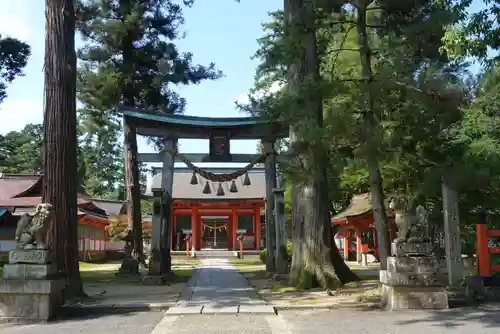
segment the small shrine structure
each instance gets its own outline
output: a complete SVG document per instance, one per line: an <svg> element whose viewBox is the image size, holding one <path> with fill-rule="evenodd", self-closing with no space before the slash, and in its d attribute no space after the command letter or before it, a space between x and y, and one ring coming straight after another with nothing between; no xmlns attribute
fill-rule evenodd
<svg viewBox="0 0 500 334"><path fill-rule="evenodd" d="M260 209L265 205L266 209L265 240L267 251L277 249L276 243L284 239L275 225L275 195L272 190L277 189L277 155L274 148L275 141L288 136L288 126L279 122L256 117L216 118L175 115L151 111L146 111L133 107L125 106L118 109L123 116L125 161L125 181L128 219L132 237L131 243L136 254L142 254L139 170L139 163L162 163L161 173L157 169L157 175L151 189L154 198L153 209L149 276L154 277L162 277L170 271L170 250L175 249L182 242L175 233L182 232L188 239L192 239L193 251L206 247L215 248L224 246L230 249L235 247L235 234L242 238L246 234L251 233L253 238L251 247L260 249ZM178 139L209 139L209 153L181 154L177 150ZM263 154L235 154L230 151L230 140L261 140L263 144ZM158 154L138 154L137 149L137 135L162 138L164 149ZM226 171L220 174L198 167L194 164L203 162L216 163L247 163L245 167L238 170ZM173 164L177 161L183 162L190 170L183 173L175 173ZM265 192L258 191L257 195L252 195L252 182L265 183ZM257 176L258 172L252 170L256 164L264 162L263 176ZM174 181L176 177L184 179L178 182ZM175 191L186 194L177 196ZM239 217L246 217L246 224ZM243 224L249 228L239 229ZM189 189L189 194L184 193L185 189Z"/></svg>
<svg viewBox="0 0 500 334"><path fill-rule="evenodd" d="M354 261L361 262L361 253L370 253L378 258L378 251L376 237L376 231L373 218L370 193L357 194L353 196L349 205L346 209L336 215L332 219L332 224L338 226L337 234L334 238L342 238L341 247L340 248L346 261L350 260L349 253L355 253ZM389 228L389 240L393 241L396 229L392 213L388 212Z"/></svg>

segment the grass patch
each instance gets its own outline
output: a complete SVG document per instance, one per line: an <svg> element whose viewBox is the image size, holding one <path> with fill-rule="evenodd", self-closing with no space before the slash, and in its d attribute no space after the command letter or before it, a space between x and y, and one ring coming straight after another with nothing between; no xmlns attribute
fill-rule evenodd
<svg viewBox="0 0 500 334"><path fill-rule="evenodd" d="M263 265L261 261L258 259L233 259L229 260L230 264L234 265L235 267L246 266L258 266Z"/></svg>
<svg viewBox="0 0 500 334"><path fill-rule="evenodd" d="M268 278L267 272L265 270L259 269L261 270L257 269L253 268L254 269L248 268L239 268L239 271L244 274L244 276L248 278L249 279L264 279Z"/></svg>
<svg viewBox="0 0 500 334"><path fill-rule="evenodd" d="M201 263L199 259L189 259L176 257L172 257L172 265L186 265L197 266Z"/></svg>
<svg viewBox="0 0 500 334"><path fill-rule="evenodd" d="M104 265L113 265L109 263L97 263L83 262L79 262L79 266L80 270L90 270L99 268L103 266Z"/></svg>
<svg viewBox="0 0 500 334"><path fill-rule="evenodd" d="M141 283L141 275L118 275L116 270L93 270L91 271L81 271L80 273L83 283L102 283L126 284Z"/></svg>
<svg viewBox="0 0 500 334"><path fill-rule="evenodd" d="M282 285L273 285L271 289L272 292L283 293L301 292L305 290L297 287Z"/></svg>
<svg viewBox="0 0 500 334"><path fill-rule="evenodd" d="M83 283L90 284L88 283L111 284L140 284L141 282L142 275L117 275L117 271L113 270L94 270L92 271L84 271L80 272ZM191 278L192 274L192 269L180 269L178 270L174 270L169 273L167 277L167 282L174 283L182 283L186 282Z"/></svg>
<svg viewBox="0 0 500 334"><path fill-rule="evenodd" d="M183 283L187 282L191 278L192 274L193 273L191 269L178 269L180 270L175 270L171 271L167 277L167 282L178 283Z"/></svg>

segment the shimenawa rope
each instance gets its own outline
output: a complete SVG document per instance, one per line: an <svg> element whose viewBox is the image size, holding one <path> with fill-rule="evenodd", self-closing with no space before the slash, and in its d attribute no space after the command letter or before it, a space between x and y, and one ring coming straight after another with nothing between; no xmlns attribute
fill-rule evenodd
<svg viewBox="0 0 500 334"><path fill-rule="evenodd" d="M174 154L177 157L189 168L199 175L208 180L215 182L228 182L234 180L243 175L253 168L256 164L264 161L266 157L266 154L260 154L255 158L246 166L244 168L231 173L223 174L217 174L210 172L204 170L196 166L183 155L177 151L168 148L164 148L161 152L166 152Z"/></svg>

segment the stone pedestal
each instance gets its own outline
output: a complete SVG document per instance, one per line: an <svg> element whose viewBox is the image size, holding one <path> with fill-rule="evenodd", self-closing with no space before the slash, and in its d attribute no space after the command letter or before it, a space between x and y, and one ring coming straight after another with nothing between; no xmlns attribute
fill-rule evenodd
<svg viewBox="0 0 500 334"><path fill-rule="evenodd" d="M440 284L437 279L439 267L439 263L435 256L432 255L432 245L429 243L393 243L391 249L394 256L388 257L387 270L380 270L381 293L382 298L388 309L394 310L401 309L443 309L448 308L448 299L446 290L444 285Z"/></svg>
<svg viewBox="0 0 500 334"><path fill-rule="evenodd" d="M0 318L5 320L24 321L45 321L49 320L54 316L56 311L63 303L62 293L65 286L64 279L60 279L56 277L56 266L50 263L51 259L49 252L44 250L35 250L14 250L9 253L9 264L4 265L3 274L3 281L0 281Z"/></svg>

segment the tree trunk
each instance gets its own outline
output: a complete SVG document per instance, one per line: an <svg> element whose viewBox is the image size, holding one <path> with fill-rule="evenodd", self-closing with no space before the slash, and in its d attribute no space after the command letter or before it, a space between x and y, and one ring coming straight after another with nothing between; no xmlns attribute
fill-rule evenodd
<svg viewBox="0 0 500 334"><path fill-rule="evenodd" d="M371 58L371 51L368 38L366 23L366 13L368 4L372 1L363 0L359 0L357 6L357 12L358 12L356 25L359 50L363 77L365 81L364 94L364 118L368 128L369 137L366 141L368 145L377 145L375 134L377 130L378 122L375 112L374 105L374 98L371 89L373 77ZM367 159L372 201L372 208L377 235L377 242L381 267L382 271L387 269L387 259L390 250L388 236L388 221L385 208L384 197L377 152L377 147L369 146L367 149L368 155Z"/></svg>
<svg viewBox="0 0 500 334"><path fill-rule="evenodd" d="M327 186L327 173L326 164L320 160L325 156L311 151L302 155L302 162L307 171L310 171L306 181L301 184L293 184L292 192L293 208L293 253L290 277L290 283L307 288L317 286L328 287L336 277L332 264L334 256L332 254L332 228L330 214L329 194ZM314 2L302 0L287 0L285 4L285 17L287 21L289 31L296 33L297 29L290 29L297 16L306 17L308 26L300 29L301 33L295 38L301 38L302 42L296 56L298 61L289 68L289 90L299 90L299 83L309 81L320 83L319 62L317 50L316 30L314 24ZM309 114L304 118L304 122L311 122L311 126L321 128L323 127L323 104L322 97L319 92L307 98L303 110ZM293 144L297 140L299 135L292 127L290 133L290 143ZM304 16L298 15L300 11L307 11Z"/></svg>
<svg viewBox="0 0 500 334"><path fill-rule="evenodd" d="M46 0L46 30L44 74L45 80L44 133L44 184L42 197L44 202L52 203L55 213L50 222L48 233L48 244L53 254L57 270L65 276L67 284L64 294L66 299L84 295L79 269L78 258L77 225L77 158L76 79L75 28L75 16L73 4L73 0Z"/></svg>

